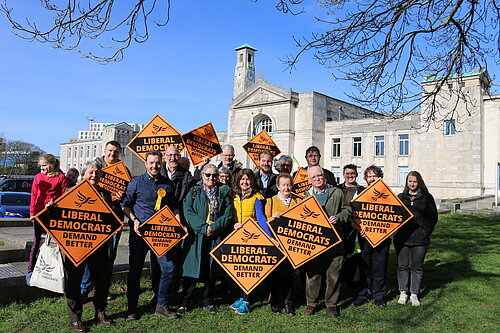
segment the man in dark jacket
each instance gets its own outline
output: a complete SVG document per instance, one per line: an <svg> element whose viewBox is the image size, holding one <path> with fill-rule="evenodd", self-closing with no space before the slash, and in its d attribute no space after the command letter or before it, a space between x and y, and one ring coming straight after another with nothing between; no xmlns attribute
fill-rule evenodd
<svg viewBox="0 0 500 333"><path fill-rule="evenodd" d="M272 197L278 193L276 185L276 177L277 175L272 172L273 156L270 151L264 149L259 155L259 171L255 173L256 178L262 194L266 199Z"/></svg>
<svg viewBox="0 0 500 333"><path fill-rule="evenodd" d="M174 187L174 195L177 207L182 207L183 201L191 187L196 184L189 170L184 169L180 164L181 153L176 146L171 145L165 150L164 159L161 169L161 175L171 180ZM174 258L175 272L175 276L172 285L172 294L174 294L178 291L179 285L179 280L182 275L181 244L179 243L168 252L171 252ZM151 255L151 270L153 293L153 297L152 302L154 302L157 294L160 272L160 268L156 259L156 256ZM183 225L188 226L181 208L180 213L181 221Z"/></svg>
<svg viewBox="0 0 500 333"><path fill-rule="evenodd" d="M308 165L305 169L309 170L308 169L313 166L319 166L321 156L320 151L316 146L311 146L306 150L305 157ZM337 182L333 173L330 171L324 168L322 168L327 184L334 186L336 186ZM293 177L295 177L296 172L294 172Z"/></svg>

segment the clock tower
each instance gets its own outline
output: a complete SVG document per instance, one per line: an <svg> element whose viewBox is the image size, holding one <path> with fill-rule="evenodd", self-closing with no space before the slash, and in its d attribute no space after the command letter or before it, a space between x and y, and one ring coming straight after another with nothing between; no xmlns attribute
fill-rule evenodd
<svg viewBox="0 0 500 333"><path fill-rule="evenodd" d="M254 53L258 50L247 44L243 44L235 49L237 57L236 62L235 72L234 79L234 84L233 99L242 93L251 85L255 82L255 74L254 57Z"/></svg>

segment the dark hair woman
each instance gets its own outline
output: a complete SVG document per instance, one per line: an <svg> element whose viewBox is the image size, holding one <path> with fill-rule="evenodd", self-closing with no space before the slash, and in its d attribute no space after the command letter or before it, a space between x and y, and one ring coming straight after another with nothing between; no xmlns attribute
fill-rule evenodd
<svg viewBox="0 0 500 333"><path fill-rule="evenodd" d="M233 181L232 212L234 223L235 221L234 228L236 230L241 228L243 223L250 218L255 219L268 235L271 235L270 231L266 223L266 217L264 213L264 204L265 200L263 196L260 192L254 172L250 169L246 168L240 171L235 177ZM241 292L241 298L236 301L232 304L230 306L236 313L241 315L249 313L249 296L242 291Z"/></svg>
<svg viewBox="0 0 500 333"><path fill-rule="evenodd" d="M215 313L216 309L213 304L213 293L215 281L216 264L210 256L210 252L221 240L221 236L226 235L225 231L229 226L232 220L231 207L230 188L218 181L219 172L216 166L212 164L206 164L201 172L202 178L199 183L190 189L184 201L183 210L190 229L187 237L183 242L184 259L183 266L183 275L182 302L176 314L183 315L191 305L191 297L198 281L204 283L204 288L202 304L204 309L209 312Z"/></svg>
<svg viewBox="0 0 500 333"><path fill-rule="evenodd" d="M409 299L412 306L420 306L418 295L422 278L424 259L430 243L430 236L433 231L438 219L437 210L433 196L429 193L427 188L420 173L416 171L410 171L407 176L406 183L403 193L398 195L409 210L414 214L414 218L409 221L400 228L396 233L394 237L394 243L396 251L398 264L397 276L400 293L399 304L405 304ZM408 293L412 294L408 298Z"/></svg>

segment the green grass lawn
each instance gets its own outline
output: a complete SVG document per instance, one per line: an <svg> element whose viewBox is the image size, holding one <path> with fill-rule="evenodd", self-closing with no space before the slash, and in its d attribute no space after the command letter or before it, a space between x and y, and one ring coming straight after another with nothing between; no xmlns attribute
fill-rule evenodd
<svg viewBox="0 0 500 333"><path fill-rule="evenodd" d="M177 320L168 320L154 316L148 302L151 292L147 289L150 281L143 279L144 292L139 301L144 314L139 321L126 322L126 295L122 292L118 292L120 283L113 285L111 291L118 295L109 305L107 313L117 322L111 328L91 323L94 312L91 304L84 307L84 322L91 332L272 332L498 332L499 304L500 268L499 251L500 235L499 218L485 215L465 215L454 214L441 216L433 236L425 265L421 297L422 307L396 304L398 294L395 274L396 270L394 252L391 253L388 276L389 291L387 296L388 308L379 308L370 303L358 308L348 307L355 292L346 287L341 291L341 317L333 319L327 317L323 308L313 316L303 316L304 304L300 305L295 317L272 315L266 301L253 302L252 313L244 316L235 315L226 305L237 296L218 297L219 312L214 315L197 308ZM14 303L0 308L0 332L70 332L63 298L44 298L28 304ZM303 293L297 280L296 297L299 304Z"/></svg>

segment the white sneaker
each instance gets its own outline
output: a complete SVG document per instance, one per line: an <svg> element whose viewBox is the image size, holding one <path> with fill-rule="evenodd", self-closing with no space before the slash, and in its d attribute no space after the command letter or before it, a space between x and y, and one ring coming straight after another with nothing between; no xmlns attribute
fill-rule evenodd
<svg viewBox="0 0 500 333"><path fill-rule="evenodd" d="M405 293L400 293L400 298L399 296L398 304L406 304L408 300L408 295Z"/></svg>
<svg viewBox="0 0 500 333"><path fill-rule="evenodd" d="M412 306L420 306L421 304L419 300L417 295L411 295L410 297L410 301Z"/></svg>

